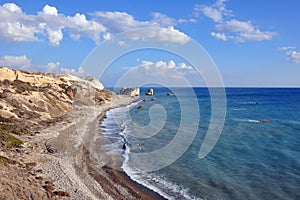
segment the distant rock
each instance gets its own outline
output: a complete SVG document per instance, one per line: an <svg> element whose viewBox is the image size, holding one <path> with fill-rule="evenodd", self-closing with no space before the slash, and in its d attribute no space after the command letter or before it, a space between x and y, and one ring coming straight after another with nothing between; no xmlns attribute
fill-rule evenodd
<svg viewBox="0 0 300 200"><path fill-rule="evenodd" d="M144 105L141 105L136 108L138 109L144 109Z"/></svg>
<svg viewBox="0 0 300 200"><path fill-rule="evenodd" d="M257 120L260 122L265 123L270 123L274 121L272 120Z"/></svg>
<svg viewBox="0 0 300 200"><path fill-rule="evenodd" d="M154 92L152 88L150 88L146 94L146 95L151 96L155 95L154 94Z"/></svg>
<svg viewBox="0 0 300 200"><path fill-rule="evenodd" d="M132 97L135 96L139 96L140 94L140 88L136 87L137 88L129 88L123 87L119 92L120 95L128 95Z"/></svg>

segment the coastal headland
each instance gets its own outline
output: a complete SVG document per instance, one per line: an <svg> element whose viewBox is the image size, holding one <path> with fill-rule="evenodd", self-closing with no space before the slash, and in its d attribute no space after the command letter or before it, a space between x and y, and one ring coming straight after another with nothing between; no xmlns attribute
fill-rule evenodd
<svg viewBox="0 0 300 200"><path fill-rule="evenodd" d="M132 181L126 174L111 167L113 160L110 156L101 151L99 145L104 136L101 134L100 123L105 117L105 112L110 109L131 104L136 99L126 95L118 95L109 90L105 90L102 84L94 78L82 78L65 74L55 74L14 70L2 66L0 70L0 179L0 199L124 199L163 199L162 197L150 190Z"/></svg>

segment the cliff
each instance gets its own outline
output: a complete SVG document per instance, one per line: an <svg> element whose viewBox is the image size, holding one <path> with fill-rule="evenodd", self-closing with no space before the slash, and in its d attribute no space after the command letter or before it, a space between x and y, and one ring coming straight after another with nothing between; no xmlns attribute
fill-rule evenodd
<svg viewBox="0 0 300 200"><path fill-rule="evenodd" d="M96 95L98 98L98 102L102 102L114 95L108 93L110 92L104 90L103 85L98 81L94 79L90 81L77 77L66 74L53 74L37 72L32 72L13 70L3 66L0 70L0 114L2 117L26 121L26 126L36 125L44 122L48 120L52 120L62 115L71 109L74 100L86 103ZM90 92L89 95L84 93Z"/></svg>
<svg viewBox="0 0 300 200"><path fill-rule="evenodd" d="M56 199L60 196L69 196L73 189L66 192L54 185L52 177L42 173L44 168L49 165L56 159L53 155L55 149L46 142L51 138L56 137L59 131L55 124L61 124L61 126L68 124L72 124L73 116L70 114L75 106L96 105L104 104L113 100L117 96L112 92L104 89L102 84L95 79L78 77L65 74L54 74L13 70L3 66L0 70L0 184L0 199L33 199ZM70 141L62 140L67 145ZM64 177L58 177L60 180ZM72 145L70 148L75 149Z"/></svg>

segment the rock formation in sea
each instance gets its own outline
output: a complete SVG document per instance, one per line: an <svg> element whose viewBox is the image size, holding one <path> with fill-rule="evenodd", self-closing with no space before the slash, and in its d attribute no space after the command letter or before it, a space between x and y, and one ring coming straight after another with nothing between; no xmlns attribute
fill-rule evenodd
<svg viewBox="0 0 300 200"><path fill-rule="evenodd" d="M151 88L147 91L146 95L151 96L155 95L154 94L154 92L152 88Z"/></svg>
<svg viewBox="0 0 300 200"><path fill-rule="evenodd" d="M120 95L128 95L132 97L135 96L140 96L140 88L137 87L133 88L129 88L123 87L119 92Z"/></svg>

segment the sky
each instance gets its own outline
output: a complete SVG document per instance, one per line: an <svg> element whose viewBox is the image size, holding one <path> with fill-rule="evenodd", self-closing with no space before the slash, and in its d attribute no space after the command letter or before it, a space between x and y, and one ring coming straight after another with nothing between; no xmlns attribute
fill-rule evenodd
<svg viewBox="0 0 300 200"><path fill-rule="evenodd" d="M115 48L122 48L132 42L142 41L158 43L167 49L171 46L180 49L192 42L201 46L218 69L226 87L300 87L300 81L300 0L242 0L197 0L184 1L168 0L160 1L156 0L146 1L135 0L121 1L114 0L108 1L101 0L45 1L21 0L19 1L0 1L0 66L8 66L16 69L35 70L81 75L90 70L84 68L84 64L94 50L105 43L112 43L116 41L115 37L120 34L126 38L119 41ZM106 71L106 75L99 79L107 86L113 86L124 73L131 77L136 77L142 75L159 80L163 79L172 81L182 79L181 75L195 86L203 86L206 77L198 78L195 72L195 64L180 55L156 49L145 49L126 54L113 61ZM97 59L103 59L107 54L103 53ZM189 49L187 53L193 53L193 49ZM151 27L158 28L155 32ZM206 76L204 71L200 76ZM140 31L130 31L136 29Z"/></svg>

